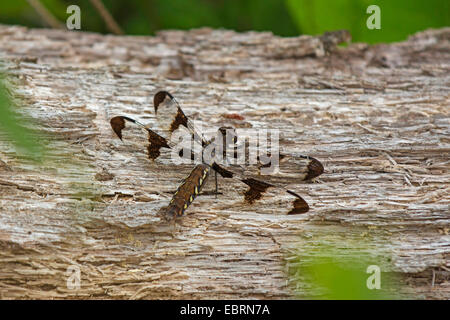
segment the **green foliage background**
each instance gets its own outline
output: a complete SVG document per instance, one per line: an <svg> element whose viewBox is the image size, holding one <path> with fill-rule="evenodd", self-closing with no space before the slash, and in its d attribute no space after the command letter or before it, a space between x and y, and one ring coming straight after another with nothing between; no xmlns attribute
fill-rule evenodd
<svg viewBox="0 0 450 320"><path fill-rule="evenodd" d="M43 149L42 140L35 139L36 132L26 126L28 125L33 125L32 121L16 113L16 109L17 107L10 98L7 91L13 91L6 85L4 75L0 74L0 137L3 137L2 133L5 133L7 138L16 146L16 149L20 155L36 161L41 160L43 153Z"/></svg>
<svg viewBox="0 0 450 320"><path fill-rule="evenodd" d="M301 34L316 34L331 30L346 29L350 31L354 41L372 43L398 41L406 39L408 35L427 28L436 28L450 25L450 1L444 0L286 0L102 0L105 5L126 34L147 35L163 29L188 29L206 26L244 31L250 30L269 31L282 36L293 36ZM63 23L67 18L66 8L72 4L77 4L81 9L81 30L108 33L106 26L89 0L39 0L47 9ZM26 0L5 0L0 2L0 23L24 25L30 27L45 27L44 22ZM381 10L381 30L369 30L366 26L366 21L369 16L366 12L367 6L377 4Z"/></svg>

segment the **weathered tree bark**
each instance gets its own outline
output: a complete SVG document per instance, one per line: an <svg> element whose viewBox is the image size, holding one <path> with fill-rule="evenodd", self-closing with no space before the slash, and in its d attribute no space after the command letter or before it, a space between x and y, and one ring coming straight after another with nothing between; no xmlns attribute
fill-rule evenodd
<svg viewBox="0 0 450 320"><path fill-rule="evenodd" d="M3 70L14 89L12 95L22 107L18 111L33 118L46 138L47 156L41 165L19 157L3 134L0 140L0 287L1 298L288 298L312 296L315 292L287 273L296 255L303 257L295 263L307 263L318 244L355 244L390 259L379 263L384 271L400 275L403 282L399 295L441 299L450 298L449 173L449 144L450 28L421 32L400 43L372 46L352 44L344 48L335 45L348 37L345 32L317 37L280 38L268 33L239 33L206 29L161 32L155 37L107 36L88 33L0 26L0 56ZM159 88L173 93L182 104L185 112L212 128L227 124L244 127L282 129L281 148L287 152L312 155L323 162L326 172L315 183L299 184L292 178L285 178L288 185L306 199L312 208L308 214L293 217L243 212L235 191L240 184L220 181L221 196L199 196L175 229L161 221L155 211L169 202L172 193L193 166L171 164L167 157L152 163L138 146L120 142L110 129L109 120L113 115L128 115L150 123L154 118L150 99ZM77 291L67 288L67 267L77 265L81 272L81 286Z"/></svg>

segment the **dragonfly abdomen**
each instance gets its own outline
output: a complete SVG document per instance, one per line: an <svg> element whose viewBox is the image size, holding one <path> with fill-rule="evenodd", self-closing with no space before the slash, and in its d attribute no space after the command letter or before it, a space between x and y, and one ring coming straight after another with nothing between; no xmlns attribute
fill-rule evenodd
<svg viewBox="0 0 450 320"><path fill-rule="evenodd" d="M199 193L205 182L210 170L210 167L204 164L200 164L195 167L187 178L183 182L177 190L173 196L166 210L166 219L171 220L179 216L183 215L185 211Z"/></svg>

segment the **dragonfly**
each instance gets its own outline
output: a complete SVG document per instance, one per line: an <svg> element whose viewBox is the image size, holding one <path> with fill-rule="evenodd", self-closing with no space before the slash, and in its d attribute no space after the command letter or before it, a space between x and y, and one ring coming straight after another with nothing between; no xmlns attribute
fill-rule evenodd
<svg viewBox="0 0 450 320"><path fill-rule="evenodd" d="M292 215L307 213L310 208L306 201L297 193L287 188L277 180L269 179L270 175L262 175L257 172L268 166L268 162L257 156L256 163L248 164L243 166L224 161L216 161L215 157L200 157L200 162L196 164L191 172L182 182L173 195L167 207L163 209L163 217L169 221L183 216L190 205L201 192L207 178L214 172L216 179L216 195L218 194L217 185L217 177L237 181L245 187L240 194L242 205L251 207L254 211L258 212L258 203L261 208L268 209L274 203L276 208L272 213ZM189 135L195 146L191 150L181 149L178 155L190 158L194 160L196 156L195 150L202 152L209 148L217 146L220 140L223 150L216 151L225 157L230 154L234 160L237 156L237 150L246 144L239 144L239 134L231 127L219 127L217 138L208 139L197 129L192 120L188 118L175 97L167 91L158 91L153 98L153 104L156 121L152 126L146 125L130 117L122 115L116 116L110 119L110 124L115 134L120 140L127 139L128 131L130 127L140 128L139 134L147 135L143 139L149 160L154 161L160 157L162 149L169 149L173 151L177 146L177 142L172 139L177 130L182 130ZM309 181L324 173L324 168L320 161L310 156L298 155L296 156L278 153L279 164L290 164L295 166L295 181ZM272 159L272 155L268 152L266 158Z"/></svg>

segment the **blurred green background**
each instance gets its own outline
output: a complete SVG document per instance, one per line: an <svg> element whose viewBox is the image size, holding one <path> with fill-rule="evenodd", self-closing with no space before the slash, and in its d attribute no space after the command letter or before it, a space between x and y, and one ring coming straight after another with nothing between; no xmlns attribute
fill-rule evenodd
<svg viewBox="0 0 450 320"><path fill-rule="evenodd" d="M104 5L115 19L125 34L140 35L150 35L161 29L187 29L207 26L215 28L223 28L241 31L253 30L260 31L270 31L281 36L295 36L301 34L316 34L331 30L346 29L350 31L355 42L366 42L370 43L400 41L415 32L429 28L436 28L450 25L450 1L446 0L321 0L121 0L102 0ZM34 2L39 2L60 21L64 23L69 15L65 11L70 4L77 4L81 9L81 30L108 33L110 32L90 0L3 0L0 4L0 24L16 24L32 27L45 27L46 23L30 4ZM370 15L366 13L367 6L377 4L381 10L381 30L369 30L366 26L366 21Z"/></svg>

